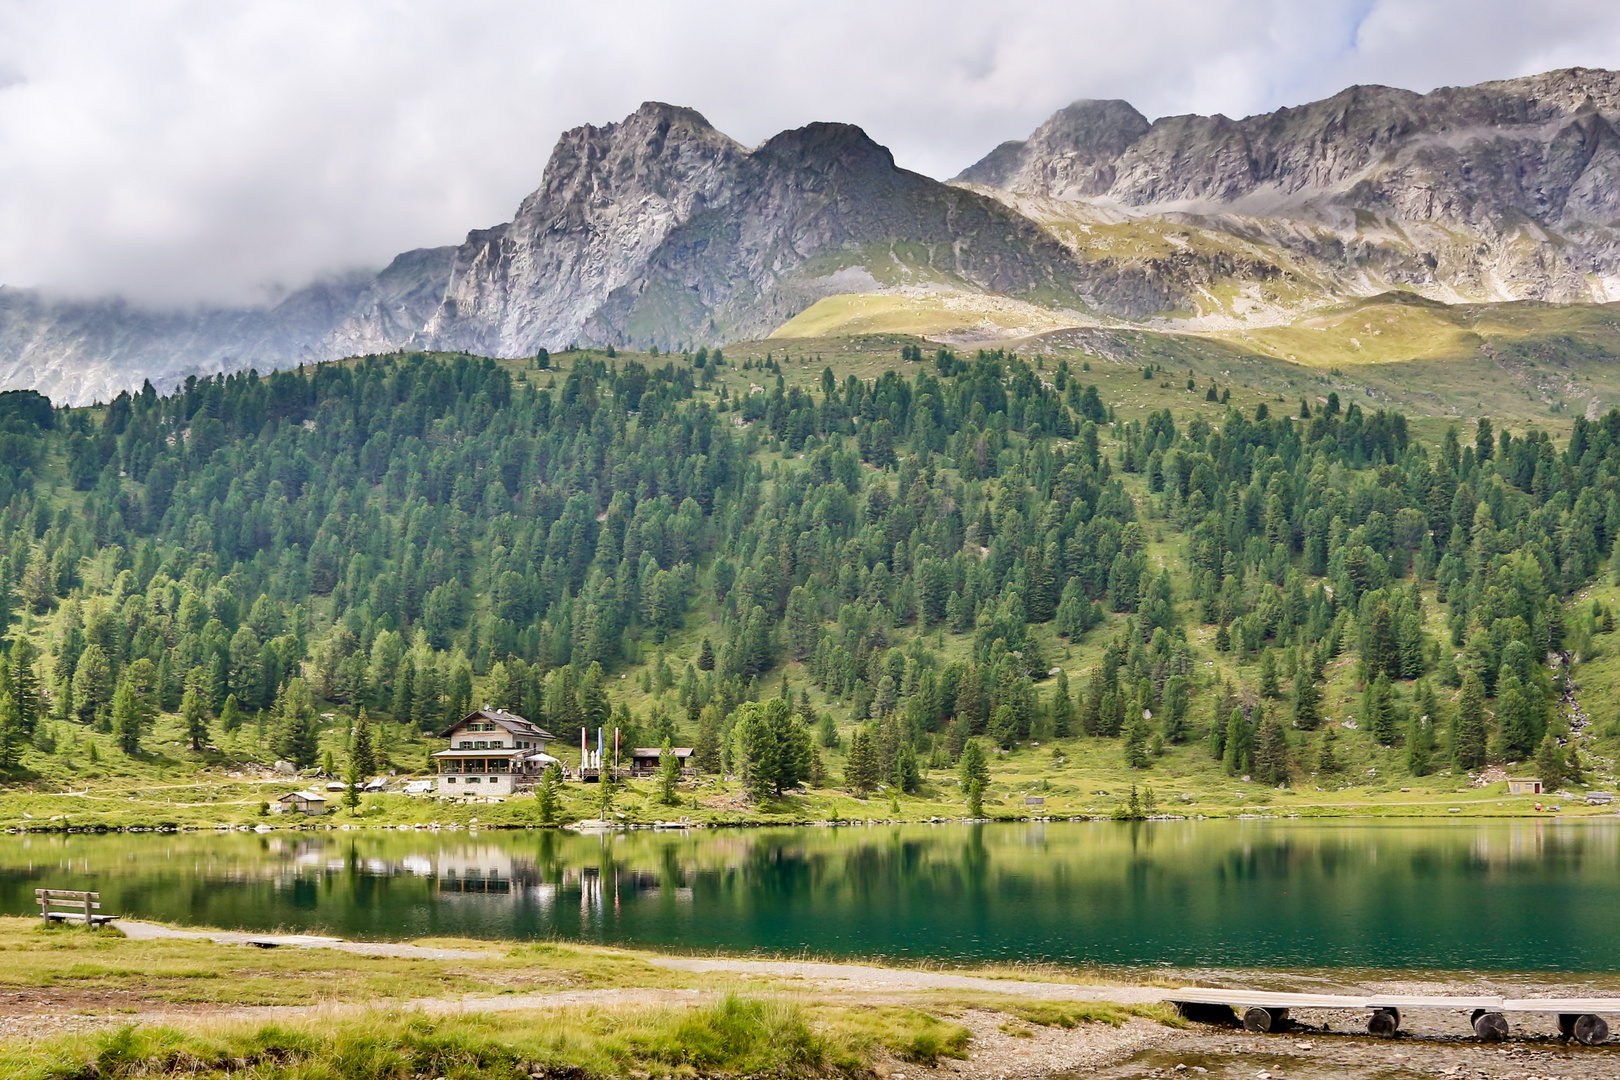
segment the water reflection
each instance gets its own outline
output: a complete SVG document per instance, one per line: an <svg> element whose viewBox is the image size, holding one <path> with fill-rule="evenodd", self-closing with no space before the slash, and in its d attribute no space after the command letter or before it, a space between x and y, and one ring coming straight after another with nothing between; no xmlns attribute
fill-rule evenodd
<svg viewBox="0 0 1620 1080"><path fill-rule="evenodd" d="M1239 966L1357 966L1611 970L1620 969L1620 940L1606 934L1620 900L1620 823L1535 821L1462 824L1243 822L1077 823L619 834L342 832L10 837L0 839L0 908L29 913L35 887L99 888L106 910L191 924L258 929L286 928L371 938L441 935L574 938L675 947L1104 963Z"/></svg>

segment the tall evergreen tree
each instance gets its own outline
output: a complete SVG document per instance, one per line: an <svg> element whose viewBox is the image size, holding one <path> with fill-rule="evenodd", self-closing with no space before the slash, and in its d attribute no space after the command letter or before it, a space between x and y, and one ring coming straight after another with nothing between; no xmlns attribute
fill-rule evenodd
<svg viewBox="0 0 1620 1080"><path fill-rule="evenodd" d="M1453 767L1458 773L1468 772L1479 768L1484 764L1487 746L1486 718L1483 689L1477 676L1470 671L1464 679L1455 715L1452 722L1451 751Z"/></svg>

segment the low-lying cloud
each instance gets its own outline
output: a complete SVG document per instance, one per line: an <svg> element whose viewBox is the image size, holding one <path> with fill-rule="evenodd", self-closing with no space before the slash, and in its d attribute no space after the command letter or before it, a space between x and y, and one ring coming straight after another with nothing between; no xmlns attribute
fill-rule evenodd
<svg viewBox="0 0 1620 1080"><path fill-rule="evenodd" d="M582 123L611 123L650 98L692 106L744 143L817 119L857 122L914 170L949 177L1003 139L1018 137L1076 97L1124 97L1150 116L1197 111L1243 115L1328 95L1353 82L1379 82L1421 90L1576 65L1620 67L1620 7L1594 0L1557 0L1531 5L1490 0L1324 0L1311 6L1275 0L1159 0L870 3L830 0L815 4L728 0L684 5L628 0L562 4L505 0L234 3L205 0L113 4L52 0L0 2L0 283L78 294L115 293L162 305L263 299L320 275L383 263L400 249L457 242L467 230L504 220L537 182L558 132Z"/></svg>

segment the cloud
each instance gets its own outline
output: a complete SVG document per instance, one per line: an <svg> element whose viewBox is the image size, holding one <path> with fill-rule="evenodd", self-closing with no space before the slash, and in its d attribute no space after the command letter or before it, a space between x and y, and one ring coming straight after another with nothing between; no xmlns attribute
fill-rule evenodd
<svg viewBox="0 0 1620 1080"><path fill-rule="evenodd" d="M115 293L162 305L262 298L320 275L381 264L401 249L457 242L467 230L504 220L538 181L557 134L582 122L609 123L651 98L693 106L739 140L753 144L782 129L825 118L856 122L893 149L903 166L948 177L1003 139L1023 136L1056 108L1078 97L1125 97L1151 116L1193 111L1243 115L1328 95L1352 82L1378 81L1420 90L1573 65L1620 66L1620 7L1592 0L1552 0L1534 6L1497 0L1324 0L1311 6L1282 0L1010 0L990 7L966 0L658 3L636 0L579 3L401 0L303 2L11 0L0 4L0 282L84 294Z"/></svg>

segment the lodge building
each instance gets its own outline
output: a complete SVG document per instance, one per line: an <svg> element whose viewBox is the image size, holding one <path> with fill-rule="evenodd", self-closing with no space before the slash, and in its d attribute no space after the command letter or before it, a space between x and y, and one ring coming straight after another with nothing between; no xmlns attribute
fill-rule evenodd
<svg viewBox="0 0 1620 1080"><path fill-rule="evenodd" d="M533 786L548 767L562 763L545 750L554 737L523 717L487 706L472 713L439 735L450 742L448 747L432 755L436 768L436 793L440 795L473 796L504 796Z"/></svg>

